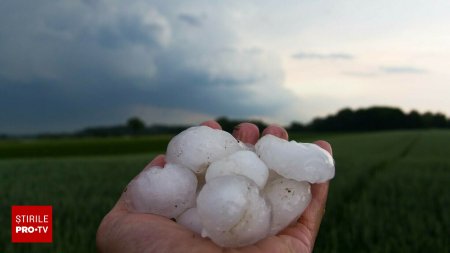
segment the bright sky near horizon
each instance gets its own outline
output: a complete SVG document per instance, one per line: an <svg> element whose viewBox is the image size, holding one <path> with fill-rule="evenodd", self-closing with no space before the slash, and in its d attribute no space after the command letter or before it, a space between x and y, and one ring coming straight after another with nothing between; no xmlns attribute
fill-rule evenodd
<svg viewBox="0 0 450 253"><path fill-rule="evenodd" d="M398 107L407 112L413 109L450 114L450 1L426 1L412 0L386 1L327 0L319 1L192 1L116 0L50 1L3 0L0 4L0 133L32 133L54 131L70 131L93 125L106 125L124 123L130 116L139 116L148 123L196 123L220 116L261 119L271 123L285 124L294 121L307 122L317 116L325 116L345 107L355 108L382 105Z"/></svg>

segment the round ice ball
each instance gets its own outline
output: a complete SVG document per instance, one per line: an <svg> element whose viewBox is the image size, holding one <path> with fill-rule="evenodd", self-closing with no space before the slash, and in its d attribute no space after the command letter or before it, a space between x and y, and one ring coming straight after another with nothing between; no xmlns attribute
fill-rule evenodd
<svg viewBox="0 0 450 253"><path fill-rule="evenodd" d="M184 226L190 230L198 234L201 234L202 228L200 217L199 217L197 208L194 207L189 209L184 212L176 219L177 223L178 223Z"/></svg>
<svg viewBox="0 0 450 253"><path fill-rule="evenodd" d="M129 183L126 194L128 200L137 212L150 213L164 216L170 218L176 217L189 208L195 205L196 190L197 184L197 179L192 171L179 165L167 163L163 168L157 166L144 169L138 176Z"/></svg>
<svg viewBox="0 0 450 253"><path fill-rule="evenodd" d="M290 142L272 135L265 135L256 143L255 147L257 155L261 158L270 169L272 169L283 177L300 181L307 181L311 183L319 183L324 182L334 177L335 170L333 157L329 153L318 146L310 143L298 143L294 141Z"/></svg>
<svg viewBox="0 0 450 253"><path fill-rule="evenodd" d="M197 210L203 226L202 235L210 238L217 244L224 247L238 247L252 244L266 237L269 232L271 211L270 206L261 195L257 185L251 180L243 176L235 175L226 175L209 180L202 189L197 199Z"/></svg>
<svg viewBox="0 0 450 253"><path fill-rule="evenodd" d="M203 173L211 163L242 149L242 148L236 139L230 134L224 131L215 129L205 126L197 126L195 127L191 127L172 138L168 145L166 155L166 161L172 163L181 164L186 167L197 173Z"/></svg>
<svg viewBox="0 0 450 253"><path fill-rule="evenodd" d="M269 170L265 164L261 161L255 153L247 150L243 150L232 154L220 160L213 162L208 168L205 177L207 182L212 179L220 176L229 175L240 175L245 176L253 181L257 184L260 189L264 188L268 178L269 174Z"/></svg>
<svg viewBox="0 0 450 253"><path fill-rule="evenodd" d="M264 190L264 194L271 204L272 208L272 218L270 232L271 235L275 235L290 224L298 219L308 205L311 199L311 195L310 184L306 182L299 182L295 180L283 178L278 178L270 182L269 182Z"/></svg>
<svg viewBox="0 0 450 253"><path fill-rule="evenodd" d="M238 142L242 150L246 150L250 151L255 152L255 147L254 145L249 143L245 143L241 141Z"/></svg>

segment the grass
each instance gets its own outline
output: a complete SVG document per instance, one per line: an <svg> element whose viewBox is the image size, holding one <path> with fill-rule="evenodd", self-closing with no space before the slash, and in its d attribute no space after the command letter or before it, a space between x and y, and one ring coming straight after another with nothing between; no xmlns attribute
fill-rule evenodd
<svg viewBox="0 0 450 253"><path fill-rule="evenodd" d="M159 152L164 151L171 137L168 135L159 135L155 136L133 137L86 138L40 139L8 140L0 141L0 159L21 158L60 157L77 156L121 155L142 153Z"/></svg>
<svg viewBox="0 0 450 253"><path fill-rule="evenodd" d="M450 215L450 131L394 131L386 132L318 136L291 135L295 139L310 141L321 139L329 140L333 147L337 173L331 184L327 209L316 244L315 252L449 252ZM169 136L136 139L118 139L48 140L17 144L11 141L0 143L0 153L6 150L0 161L0 252L95 252L95 232L102 218L115 202L125 186L155 154L163 151ZM54 233L52 244L10 244L10 205L35 205L53 205ZM84 155L92 151L95 155ZM50 158L52 151L57 154ZM8 151L8 146L15 147Z"/></svg>
<svg viewBox="0 0 450 253"><path fill-rule="evenodd" d="M332 140L337 164L337 175L331 184L327 212L316 245L316 252L449 252L450 212L450 146L450 131L418 131L416 132L392 132L338 137Z"/></svg>
<svg viewBox="0 0 450 253"><path fill-rule="evenodd" d="M0 242L5 242L4 246L0 246L0 252L95 252L95 233L101 219L113 205L128 181L133 178L154 154L149 154L148 156L136 155L113 157L72 158L16 160L0 161L0 190L2 197L0 208L2 214L0 218L0 224L4 224L0 234ZM15 244L9 243L10 239L9 229L10 225L10 205L46 205L53 205L53 244Z"/></svg>

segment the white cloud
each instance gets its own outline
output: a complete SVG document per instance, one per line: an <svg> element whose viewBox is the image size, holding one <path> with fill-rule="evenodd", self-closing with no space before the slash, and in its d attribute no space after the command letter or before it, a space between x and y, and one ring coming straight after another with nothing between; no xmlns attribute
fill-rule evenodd
<svg viewBox="0 0 450 253"><path fill-rule="evenodd" d="M292 56L294 59L303 60L350 60L354 59L354 56L350 54L346 53L339 52L335 53L327 53L307 52L301 52L297 53Z"/></svg>

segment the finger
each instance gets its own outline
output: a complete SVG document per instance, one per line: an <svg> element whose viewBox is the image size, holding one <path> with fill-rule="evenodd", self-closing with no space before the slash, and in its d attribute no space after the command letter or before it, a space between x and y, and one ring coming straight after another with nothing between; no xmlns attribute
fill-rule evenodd
<svg viewBox="0 0 450 253"><path fill-rule="evenodd" d="M207 126L214 129L218 129L221 130L222 128L219 123L214 120L208 120L210 121L206 121L200 124L202 126Z"/></svg>
<svg viewBox="0 0 450 253"><path fill-rule="evenodd" d="M310 232L314 243L316 237L319 230L322 219L325 212L325 208L327 199L329 186L329 182L324 182L326 183L314 184L311 185L311 190L312 198L310 203L300 218L299 223L303 224ZM328 152L332 155L332 149L330 144L325 141L321 140L314 143Z"/></svg>
<svg viewBox="0 0 450 253"><path fill-rule="evenodd" d="M286 140L288 139L288 134L286 130L282 127L277 125L271 125L269 126L263 130L262 135L263 136L269 134L273 135Z"/></svg>
<svg viewBox="0 0 450 253"><path fill-rule="evenodd" d="M315 142L313 142L317 145L328 152L332 155L333 155L332 148L330 144L327 141L319 140Z"/></svg>
<svg viewBox="0 0 450 253"><path fill-rule="evenodd" d="M160 154L158 155L147 165L146 166L145 168L150 167L156 166L160 167L164 167L165 163L166 163L165 159L165 155Z"/></svg>
<svg viewBox="0 0 450 253"><path fill-rule="evenodd" d="M256 143L260 136L258 127L254 124L250 123L241 123L234 128L233 132L233 136L237 139L245 143L254 144L252 145L256 144Z"/></svg>
<svg viewBox="0 0 450 253"><path fill-rule="evenodd" d="M321 221L325 212L325 209L329 186L329 182L324 183L316 184L312 184L311 187L312 198L310 203L300 218L299 223L303 224L310 231L313 242L316 237L320 227Z"/></svg>

